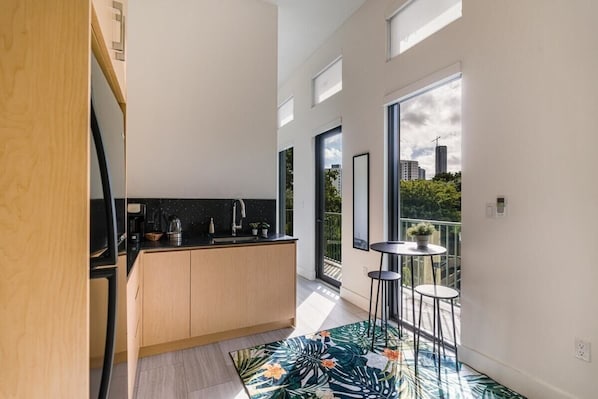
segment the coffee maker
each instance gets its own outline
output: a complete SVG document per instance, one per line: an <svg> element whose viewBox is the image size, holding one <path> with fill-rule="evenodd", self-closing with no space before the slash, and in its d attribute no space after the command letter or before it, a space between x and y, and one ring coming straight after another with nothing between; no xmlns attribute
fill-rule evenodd
<svg viewBox="0 0 598 399"><path fill-rule="evenodd" d="M135 203L129 203L127 207L128 221L128 227L129 231L128 236L131 242L135 243L139 243L144 235L145 231L145 226L146 208L145 204Z"/></svg>

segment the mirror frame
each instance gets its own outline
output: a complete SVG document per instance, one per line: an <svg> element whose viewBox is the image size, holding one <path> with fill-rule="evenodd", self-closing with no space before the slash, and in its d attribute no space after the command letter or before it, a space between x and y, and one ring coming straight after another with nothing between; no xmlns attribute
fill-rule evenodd
<svg viewBox="0 0 598 399"><path fill-rule="evenodd" d="M369 153L364 153L353 156L353 248L366 251L369 251L369 190ZM356 230L361 231L365 230L365 237L357 237ZM356 196L356 186L360 191ZM360 223L366 224L362 226L355 227ZM365 188L365 197L362 189Z"/></svg>

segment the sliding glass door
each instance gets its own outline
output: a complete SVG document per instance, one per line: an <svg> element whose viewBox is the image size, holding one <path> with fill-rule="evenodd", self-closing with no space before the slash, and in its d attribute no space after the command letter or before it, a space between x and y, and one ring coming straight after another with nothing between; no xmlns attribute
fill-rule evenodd
<svg viewBox="0 0 598 399"><path fill-rule="evenodd" d="M341 210L342 198L342 137L341 128L337 127L316 137L316 235L316 276L321 279L335 286L340 287L342 280L341 238L342 218Z"/></svg>

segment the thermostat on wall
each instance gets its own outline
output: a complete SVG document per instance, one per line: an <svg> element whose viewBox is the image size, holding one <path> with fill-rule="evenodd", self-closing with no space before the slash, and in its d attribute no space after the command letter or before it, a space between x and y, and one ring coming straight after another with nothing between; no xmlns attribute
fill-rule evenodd
<svg viewBox="0 0 598 399"><path fill-rule="evenodd" d="M504 217L506 216L507 210L507 202L506 197L502 195L498 195L496 199L496 212L495 214L497 218Z"/></svg>

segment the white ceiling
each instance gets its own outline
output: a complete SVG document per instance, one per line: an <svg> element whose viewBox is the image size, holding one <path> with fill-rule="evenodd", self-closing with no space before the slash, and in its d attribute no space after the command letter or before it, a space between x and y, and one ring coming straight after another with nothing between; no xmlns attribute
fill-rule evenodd
<svg viewBox="0 0 598 399"><path fill-rule="evenodd" d="M278 80L279 84L287 80L294 71L327 39L363 4L366 0L264 0L278 6Z"/></svg>

